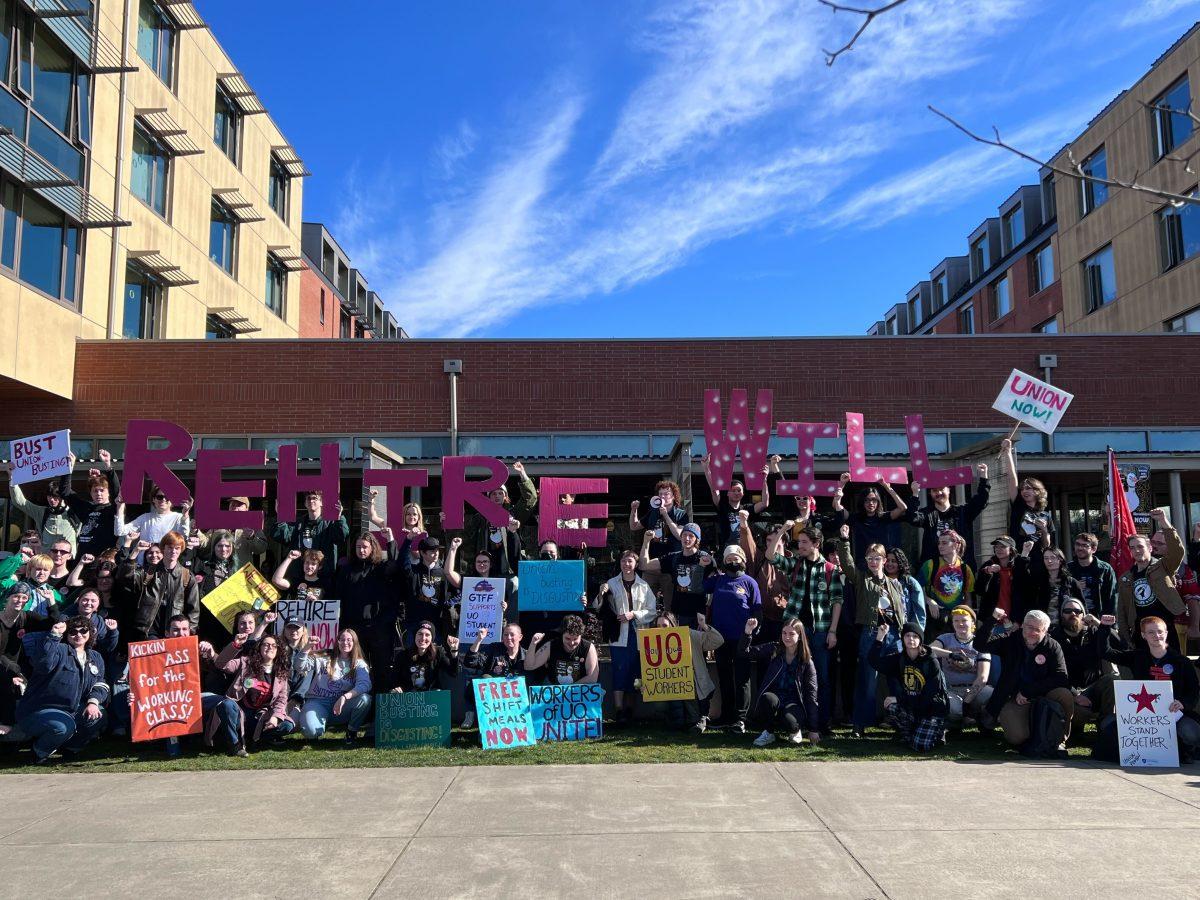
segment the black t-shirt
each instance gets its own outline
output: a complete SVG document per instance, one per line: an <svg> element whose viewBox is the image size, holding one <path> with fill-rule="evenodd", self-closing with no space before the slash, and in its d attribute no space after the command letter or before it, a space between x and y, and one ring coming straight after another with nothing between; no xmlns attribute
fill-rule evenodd
<svg viewBox="0 0 1200 900"><path fill-rule="evenodd" d="M516 659L509 658L506 649L502 643L497 642L485 648L486 657L482 677L513 677L525 674L524 663L525 653L524 649L518 646Z"/></svg>
<svg viewBox="0 0 1200 900"><path fill-rule="evenodd" d="M430 568L420 564L412 568L410 595L406 601L406 624L413 625L425 620L438 624L445 598L445 576L441 564Z"/></svg>
<svg viewBox="0 0 1200 900"><path fill-rule="evenodd" d="M649 553L651 560L660 558L668 553L681 551L682 547L680 540L674 536L668 527L660 521L663 515L662 509L652 507L645 517L644 525L646 529L655 531L661 539L652 541L650 545ZM687 511L677 506L672 506L668 514L671 520L680 528L687 523Z"/></svg>
<svg viewBox="0 0 1200 900"><path fill-rule="evenodd" d="M1044 521L1049 535L1051 546L1056 546L1056 532L1053 515L1049 509L1038 511L1031 509L1019 494L1011 503L1009 534L1016 542L1018 550L1026 540L1037 540L1036 522L1040 520Z"/></svg>
<svg viewBox="0 0 1200 900"><path fill-rule="evenodd" d="M718 548L722 553L725 547L738 544L740 527L739 511L746 510L749 514L749 519L751 523L758 517L754 509L754 503L750 501L748 492L744 494L739 506L735 509L729 501L727 493L723 492L720 496L717 509Z"/></svg>
<svg viewBox="0 0 1200 900"><path fill-rule="evenodd" d="M285 595L285 599L303 601L318 601L331 598L332 586L332 580L326 576L319 575L310 580L306 577L298 582L294 582Z"/></svg>
<svg viewBox="0 0 1200 900"><path fill-rule="evenodd" d="M1140 646L1146 645L1141 635L1141 620L1150 617L1160 617L1167 625L1167 641L1172 650L1179 651L1178 633L1174 625L1175 614L1171 613L1154 591L1151 582L1135 567L1128 572L1132 582L1132 590L1135 612L1134 644Z"/></svg>
<svg viewBox="0 0 1200 900"><path fill-rule="evenodd" d="M1086 611L1098 617L1102 614L1100 594L1101 584L1101 571L1097 560L1094 557L1092 563L1085 567L1076 559L1070 560L1067 565L1067 572L1078 581L1084 595L1082 598Z"/></svg>
<svg viewBox="0 0 1200 900"><path fill-rule="evenodd" d="M706 595L703 588L705 568L700 562L701 551L698 551L689 556L680 551L667 554L660 559L661 570L672 578L674 589L672 608L676 615L684 615L693 616L697 613L703 613L706 605Z"/></svg>
<svg viewBox="0 0 1200 900"><path fill-rule="evenodd" d="M564 648L561 634L550 635L551 649L546 666L545 682L549 684L577 684L586 672L586 661L592 643L582 638L574 651L568 651Z"/></svg>

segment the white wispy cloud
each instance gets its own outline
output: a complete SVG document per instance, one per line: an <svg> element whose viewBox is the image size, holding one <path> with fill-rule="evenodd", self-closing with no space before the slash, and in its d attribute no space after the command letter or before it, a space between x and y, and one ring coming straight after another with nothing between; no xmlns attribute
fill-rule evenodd
<svg viewBox="0 0 1200 900"><path fill-rule="evenodd" d="M450 179L457 173L460 163L472 154L478 139L478 134L465 119L459 122L457 127L453 132L442 137L433 148L433 162L436 173L443 179Z"/></svg>
<svg viewBox="0 0 1200 900"><path fill-rule="evenodd" d="M1147 24L1161 20L1185 8L1196 5L1200 0L1140 0L1129 4L1127 10L1119 23L1121 27L1128 28Z"/></svg>

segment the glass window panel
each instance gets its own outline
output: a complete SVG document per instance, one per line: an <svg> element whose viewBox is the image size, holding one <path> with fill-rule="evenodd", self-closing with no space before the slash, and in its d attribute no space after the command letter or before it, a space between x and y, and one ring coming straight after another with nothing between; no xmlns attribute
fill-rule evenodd
<svg viewBox="0 0 1200 900"><path fill-rule="evenodd" d="M1080 181L1082 213L1085 215L1108 200L1108 189L1107 185L1088 180ZM1083 172L1092 178L1107 179L1107 170L1106 149L1102 146L1083 162L1082 167Z"/></svg>
<svg viewBox="0 0 1200 900"><path fill-rule="evenodd" d="M202 449L243 449L247 448L248 442L247 438L243 437L205 437L200 439L200 445Z"/></svg>
<svg viewBox="0 0 1200 900"><path fill-rule="evenodd" d="M35 39L33 101L34 109L63 134L69 133L69 120L73 82L73 60L66 50L43 28L38 28Z"/></svg>
<svg viewBox="0 0 1200 900"><path fill-rule="evenodd" d="M651 455L656 456L668 456L673 450L678 440L678 435L651 435ZM693 441L695 440L695 436L693 436Z"/></svg>
<svg viewBox="0 0 1200 900"><path fill-rule="evenodd" d="M1053 433L1054 452L1103 452L1110 446L1117 451L1143 451L1147 449L1145 431L1078 431L1060 430Z"/></svg>
<svg viewBox="0 0 1200 900"><path fill-rule="evenodd" d="M54 297L61 297L63 253L63 214L32 193L26 192L24 196L24 215L22 224L21 253L19 276L22 281Z"/></svg>
<svg viewBox="0 0 1200 900"><path fill-rule="evenodd" d="M1183 430L1177 431L1155 430L1149 432L1150 444L1150 449L1154 451L1200 451L1200 430Z"/></svg>
<svg viewBox="0 0 1200 900"><path fill-rule="evenodd" d="M27 109L23 103L6 90L0 88L0 125L12 131L19 139L24 140L26 135L26 129Z"/></svg>
<svg viewBox="0 0 1200 900"><path fill-rule="evenodd" d="M20 195L16 186L10 182L4 182L2 198L3 210L3 232L0 236L0 264L7 268L11 269L15 267L16 241L19 224L19 201Z"/></svg>
<svg viewBox="0 0 1200 900"><path fill-rule="evenodd" d="M218 201L214 200L212 206L210 230L210 258L228 272L232 273L233 268L235 225L232 215Z"/></svg>
<svg viewBox="0 0 1200 900"><path fill-rule="evenodd" d="M76 456L79 461L89 461L95 458L96 449L94 440L90 439L72 439L70 442L70 449Z"/></svg>
<svg viewBox="0 0 1200 900"><path fill-rule="evenodd" d="M123 459L125 444L124 439L101 439L98 443L97 450L103 449L109 452L115 460Z"/></svg>
<svg viewBox="0 0 1200 900"><path fill-rule="evenodd" d="M551 456L551 440L549 436L503 435L480 435L476 436L459 436L459 455L472 455L547 457Z"/></svg>
<svg viewBox="0 0 1200 900"><path fill-rule="evenodd" d="M603 455L646 456L649 450L649 437L645 434L598 434L596 435L555 435L553 439L553 454L558 457L581 457ZM673 438L670 447L674 446ZM671 452L669 447L666 452Z"/></svg>
<svg viewBox="0 0 1200 900"><path fill-rule="evenodd" d="M71 302L75 302L77 293L77 269L80 245L81 230L77 227L68 224L65 230L65 266L63 290L63 298Z"/></svg>
<svg viewBox="0 0 1200 900"><path fill-rule="evenodd" d="M83 154L59 134L34 115L30 118L28 142L30 147L63 173L77 182L82 184L84 159Z"/></svg>
<svg viewBox="0 0 1200 900"><path fill-rule="evenodd" d="M77 113L78 138L85 144L91 145L91 127L92 111L90 95L90 77L84 73L79 73L77 77L78 91L78 108Z"/></svg>
<svg viewBox="0 0 1200 900"><path fill-rule="evenodd" d="M413 437L374 437L373 440L395 453L405 458L434 459L449 455L450 449L449 438L445 436L417 436Z"/></svg>
<svg viewBox="0 0 1200 900"><path fill-rule="evenodd" d="M307 438L255 438L251 440L250 445L252 449L265 449L269 459L277 459L279 447L286 444L297 444L299 459L319 459L321 446L326 443L337 443L339 447L339 458L344 459L353 459L353 450L350 437L340 437L323 436Z"/></svg>

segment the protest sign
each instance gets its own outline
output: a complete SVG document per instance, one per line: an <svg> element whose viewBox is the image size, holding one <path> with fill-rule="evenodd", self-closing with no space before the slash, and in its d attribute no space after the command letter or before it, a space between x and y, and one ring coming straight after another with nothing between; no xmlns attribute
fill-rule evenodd
<svg viewBox="0 0 1200 900"><path fill-rule="evenodd" d="M1179 763L1176 724L1179 715L1168 711L1173 699L1173 686L1171 680L1116 680L1114 684L1116 707L1120 764L1124 767L1178 767ZM1171 675L1164 667L1164 674Z"/></svg>
<svg viewBox="0 0 1200 900"><path fill-rule="evenodd" d="M451 696L449 691L440 690L424 692L387 693L376 696L375 747L392 749L421 746L449 746L451 738Z"/></svg>
<svg viewBox="0 0 1200 900"><path fill-rule="evenodd" d="M521 560L518 571L520 596L519 606L522 612L533 611L563 611L582 612L583 606L581 601L585 588L585 564L583 560L565 560L533 561Z"/></svg>
<svg viewBox="0 0 1200 900"><path fill-rule="evenodd" d="M340 611L340 601L331 599L324 600L310 593L303 597L279 600L274 607L279 617L275 629L276 634L281 634L288 619L296 618L308 629L310 640L309 649L314 652L325 651L333 648L336 641Z"/></svg>
<svg viewBox="0 0 1200 900"><path fill-rule="evenodd" d="M641 629L637 631L641 661L641 686L643 702L695 699L694 670L692 660L692 649L690 633L687 627Z"/></svg>
<svg viewBox="0 0 1200 900"><path fill-rule="evenodd" d="M482 748L486 750L535 745L536 737L532 720L530 704L524 677L511 678L486 678L473 680L472 685Z"/></svg>
<svg viewBox="0 0 1200 900"><path fill-rule="evenodd" d="M60 430L10 441L10 484L19 485L38 480L54 478L71 472L70 451L70 430Z"/></svg>
<svg viewBox="0 0 1200 900"><path fill-rule="evenodd" d="M236 616L242 610L264 611L279 601L279 592L248 562L230 576L219 586L204 597L202 602L231 634Z"/></svg>
<svg viewBox="0 0 1200 900"><path fill-rule="evenodd" d="M1014 368L1005 383L993 405L993 409L1047 434L1052 434L1056 429L1073 398L1072 394Z"/></svg>
<svg viewBox="0 0 1200 900"><path fill-rule="evenodd" d="M486 628L488 632L488 640L499 641L503 620L503 605L505 596L506 582L503 578L462 577L460 616L458 638L468 644L473 644L480 628Z"/></svg>
<svg viewBox="0 0 1200 900"><path fill-rule="evenodd" d="M1151 489L1150 466L1143 464L1119 464L1118 469L1121 480L1120 488L1125 495L1128 506L1138 533L1148 535L1151 530L1151 519L1150 512L1153 507L1153 497Z"/></svg>
<svg viewBox="0 0 1200 900"><path fill-rule="evenodd" d="M202 729L202 714L198 638L191 636L129 643L129 693L131 705L132 740L136 742L199 733Z"/></svg>
<svg viewBox="0 0 1200 900"><path fill-rule="evenodd" d="M602 708L604 689L600 684L576 684L572 685L537 685L529 688L533 728L538 741L575 741L602 737Z"/></svg>

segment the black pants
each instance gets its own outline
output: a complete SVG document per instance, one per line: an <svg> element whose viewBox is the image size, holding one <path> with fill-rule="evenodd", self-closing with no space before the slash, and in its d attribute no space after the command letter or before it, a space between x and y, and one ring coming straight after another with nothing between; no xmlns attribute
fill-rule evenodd
<svg viewBox="0 0 1200 900"><path fill-rule="evenodd" d="M402 639L397 633L396 622L369 622L359 624L355 630L359 637L361 646L370 667L373 694L389 692L395 683L393 669L393 657L396 649L402 645Z"/></svg>
<svg viewBox="0 0 1200 900"><path fill-rule="evenodd" d="M790 734L801 730L803 722L807 720L803 706L794 702L782 705L779 696L770 692L764 692L759 698L755 706L753 716L754 727L768 731L774 731L781 724Z"/></svg>
<svg viewBox="0 0 1200 900"><path fill-rule="evenodd" d="M728 640L714 651L722 700L722 712L719 724L730 724L735 721L745 721L750 706L750 667L749 660L745 658L738 658L736 654L737 640Z"/></svg>

